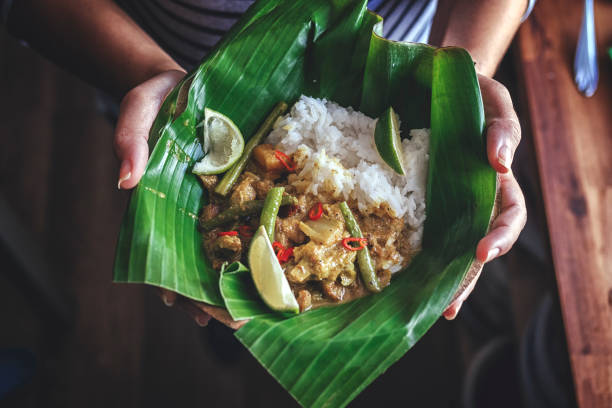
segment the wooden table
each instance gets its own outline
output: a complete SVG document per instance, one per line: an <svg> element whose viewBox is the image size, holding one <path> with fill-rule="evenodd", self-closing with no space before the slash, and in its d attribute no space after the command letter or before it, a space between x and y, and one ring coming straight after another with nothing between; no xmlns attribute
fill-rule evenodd
<svg viewBox="0 0 612 408"><path fill-rule="evenodd" d="M543 194L552 251L578 402L581 408L612 407L612 65L606 50L612 45L612 2L603 0L595 1L595 9L600 75L598 91L591 99L580 96L573 82L573 60L583 11L583 2L575 0L539 0L530 19L521 27L518 37L520 75L524 81Z"/></svg>

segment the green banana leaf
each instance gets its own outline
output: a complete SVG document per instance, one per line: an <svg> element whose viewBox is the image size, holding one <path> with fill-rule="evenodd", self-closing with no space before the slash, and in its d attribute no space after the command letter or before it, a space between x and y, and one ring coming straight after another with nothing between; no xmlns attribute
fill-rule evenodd
<svg viewBox="0 0 612 408"><path fill-rule="evenodd" d="M470 56L460 48L434 48L421 44L389 42L381 37L382 19L367 10L365 0L259 0L250 8L236 26L187 78L168 96L151 130L151 156L143 179L133 193L119 237L114 274L115 282L147 283L172 290L192 299L227 308L236 319L252 318L236 335L257 359L304 407L343 407L419 340L438 318L449 303L472 262L478 240L486 233L495 197L495 172L487 164L484 142L484 116L478 83ZM268 311L258 298L245 268L234 264L221 274L213 270L203 254L196 216L208 198L190 168L204 155L196 130L205 106L229 116L248 139L278 101L294 102L302 94L329 99L376 117L391 104L401 118L402 130L431 127L430 157L427 192L427 216L422 250L405 271L398 274L383 292L336 307L323 308L290 317ZM188 99L183 110L182 95Z"/></svg>

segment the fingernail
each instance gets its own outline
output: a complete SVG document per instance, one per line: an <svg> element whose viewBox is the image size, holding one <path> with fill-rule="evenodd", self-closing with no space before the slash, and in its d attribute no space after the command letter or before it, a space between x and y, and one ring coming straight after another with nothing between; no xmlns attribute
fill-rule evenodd
<svg viewBox="0 0 612 408"><path fill-rule="evenodd" d="M500 251L500 249L498 248L494 248L488 251L487 258L485 262L489 262L490 261L499 255Z"/></svg>
<svg viewBox="0 0 612 408"><path fill-rule="evenodd" d="M162 296L162 300L166 306L170 307L173 306L173 301L172 301L168 298L166 294L163 294Z"/></svg>
<svg viewBox="0 0 612 408"><path fill-rule="evenodd" d="M201 327L206 327L208 324L210 319L208 316L204 316L200 315L196 317L196 323Z"/></svg>
<svg viewBox="0 0 612 408"><path fill-rule="evenodd" d="M120 191L121 185L124 181L128 180L131 176L131 167L129 162L127 161L123 161L120 168L119 177L117 185L117 187Z"/></svg>
<svg viewBox="0 0 612 408"><path fill-rule="evenodd" d="M510 148L506 145L502 145L498 152L498 161L501 165L507 169L510 169L511 165L511 152Z"/></svg>
<svg viewBox="0 0 612 408"><path fill-rule="evenodd" d="M461 306L461 303L458 307L454 308L450 308L444 311L443 315L446 320L452 320L456 317Z"/></svg>

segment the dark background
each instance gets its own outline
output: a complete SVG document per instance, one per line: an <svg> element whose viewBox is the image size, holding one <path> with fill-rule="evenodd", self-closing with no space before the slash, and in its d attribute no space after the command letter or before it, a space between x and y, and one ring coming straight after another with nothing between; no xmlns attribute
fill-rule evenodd
<svg viewBox="0 0 612 408"><path fill-rule="evenodd" d="M235 340L225 328L217 324L201 329L180 310L165 307L151 287L111 284L111 274L117 235L130 193L116 190L118 163L112 151L113 124L100 111L96 91L0 31L0 198L6 205L0 213L0 218L17 224L29 235L19 250L44 266L39 272L51 281L43 286L51 293L57 290L70 308L69 326L62 325L41 295L29 285L23 263L5 244L0 249L0 350L25 349L34 356L35 366L23 385L0 398L1 407L246 407L297 406L295 402ZM453 323L441 319L412 350L363 392L350 406L409 406L448 407L474 406L521 407L533 400L529 385L547 388L526 374L524 361L535 361L530 339L537 325L530 320L538 310L556 324L554 351L559 373L567 370L553 274L545 231L530 136L526 134L516 163L530 202L530 222L518 245L503 260L486 267L476 290ZM498 79L509 87L522 119L527 121L511 54L504 61ZM2 231L2 239L11 241L12 227ZM571 389L562 374L561 388Z"/></svg>

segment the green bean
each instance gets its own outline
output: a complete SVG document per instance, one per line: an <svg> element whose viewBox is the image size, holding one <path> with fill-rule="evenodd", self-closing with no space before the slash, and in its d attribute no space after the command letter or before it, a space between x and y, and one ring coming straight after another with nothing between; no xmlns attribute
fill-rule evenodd
<svg viewBox="0 0 612 408"><path fill-rule="evenodd" d="M228 208L209 220L203 221L205 220L200 219L200 227L204 230L208 231L212 229L240 218L244 216L253 215L261 212L264 207L264 200L253 200L237 205L233 205ZM297 204L297 200L295 197L288 195L284 195L280 203L280 206Z"/></svg>
<svg viewBox="0 0 612 408"><path fill-rule="evenodd" d="M275 242L275 224L277 216L281 203L284 191L284 187L275 187L270 189L266 197L260 219L260 225L264 226L271 242Z"/></svg>
<svg viewBox="0 0 612 408"><path fill-rule="evenodd" d="M286 103L281 101L276 105L272 111L267 117L255 134L249 139L244 148L242 155L234 165L226 172L224 176L215 188L215 192L225 197L229 192L246 166L253 150L270 131L277 118L283 114L287 110L288 106Z"/></svg>
<svg viewBox="0 0 612 408"><path fill-rule="evenodd" d="M374 265L369 253L367 246L357 252L357 259L360 272L363 281L368 290L372 292L380 292L381 288L375 271ZM346 223L347 229L352 236L356 238L363 238L362 232L354 216L346 202L341 202L339 206Z"/></svg>

